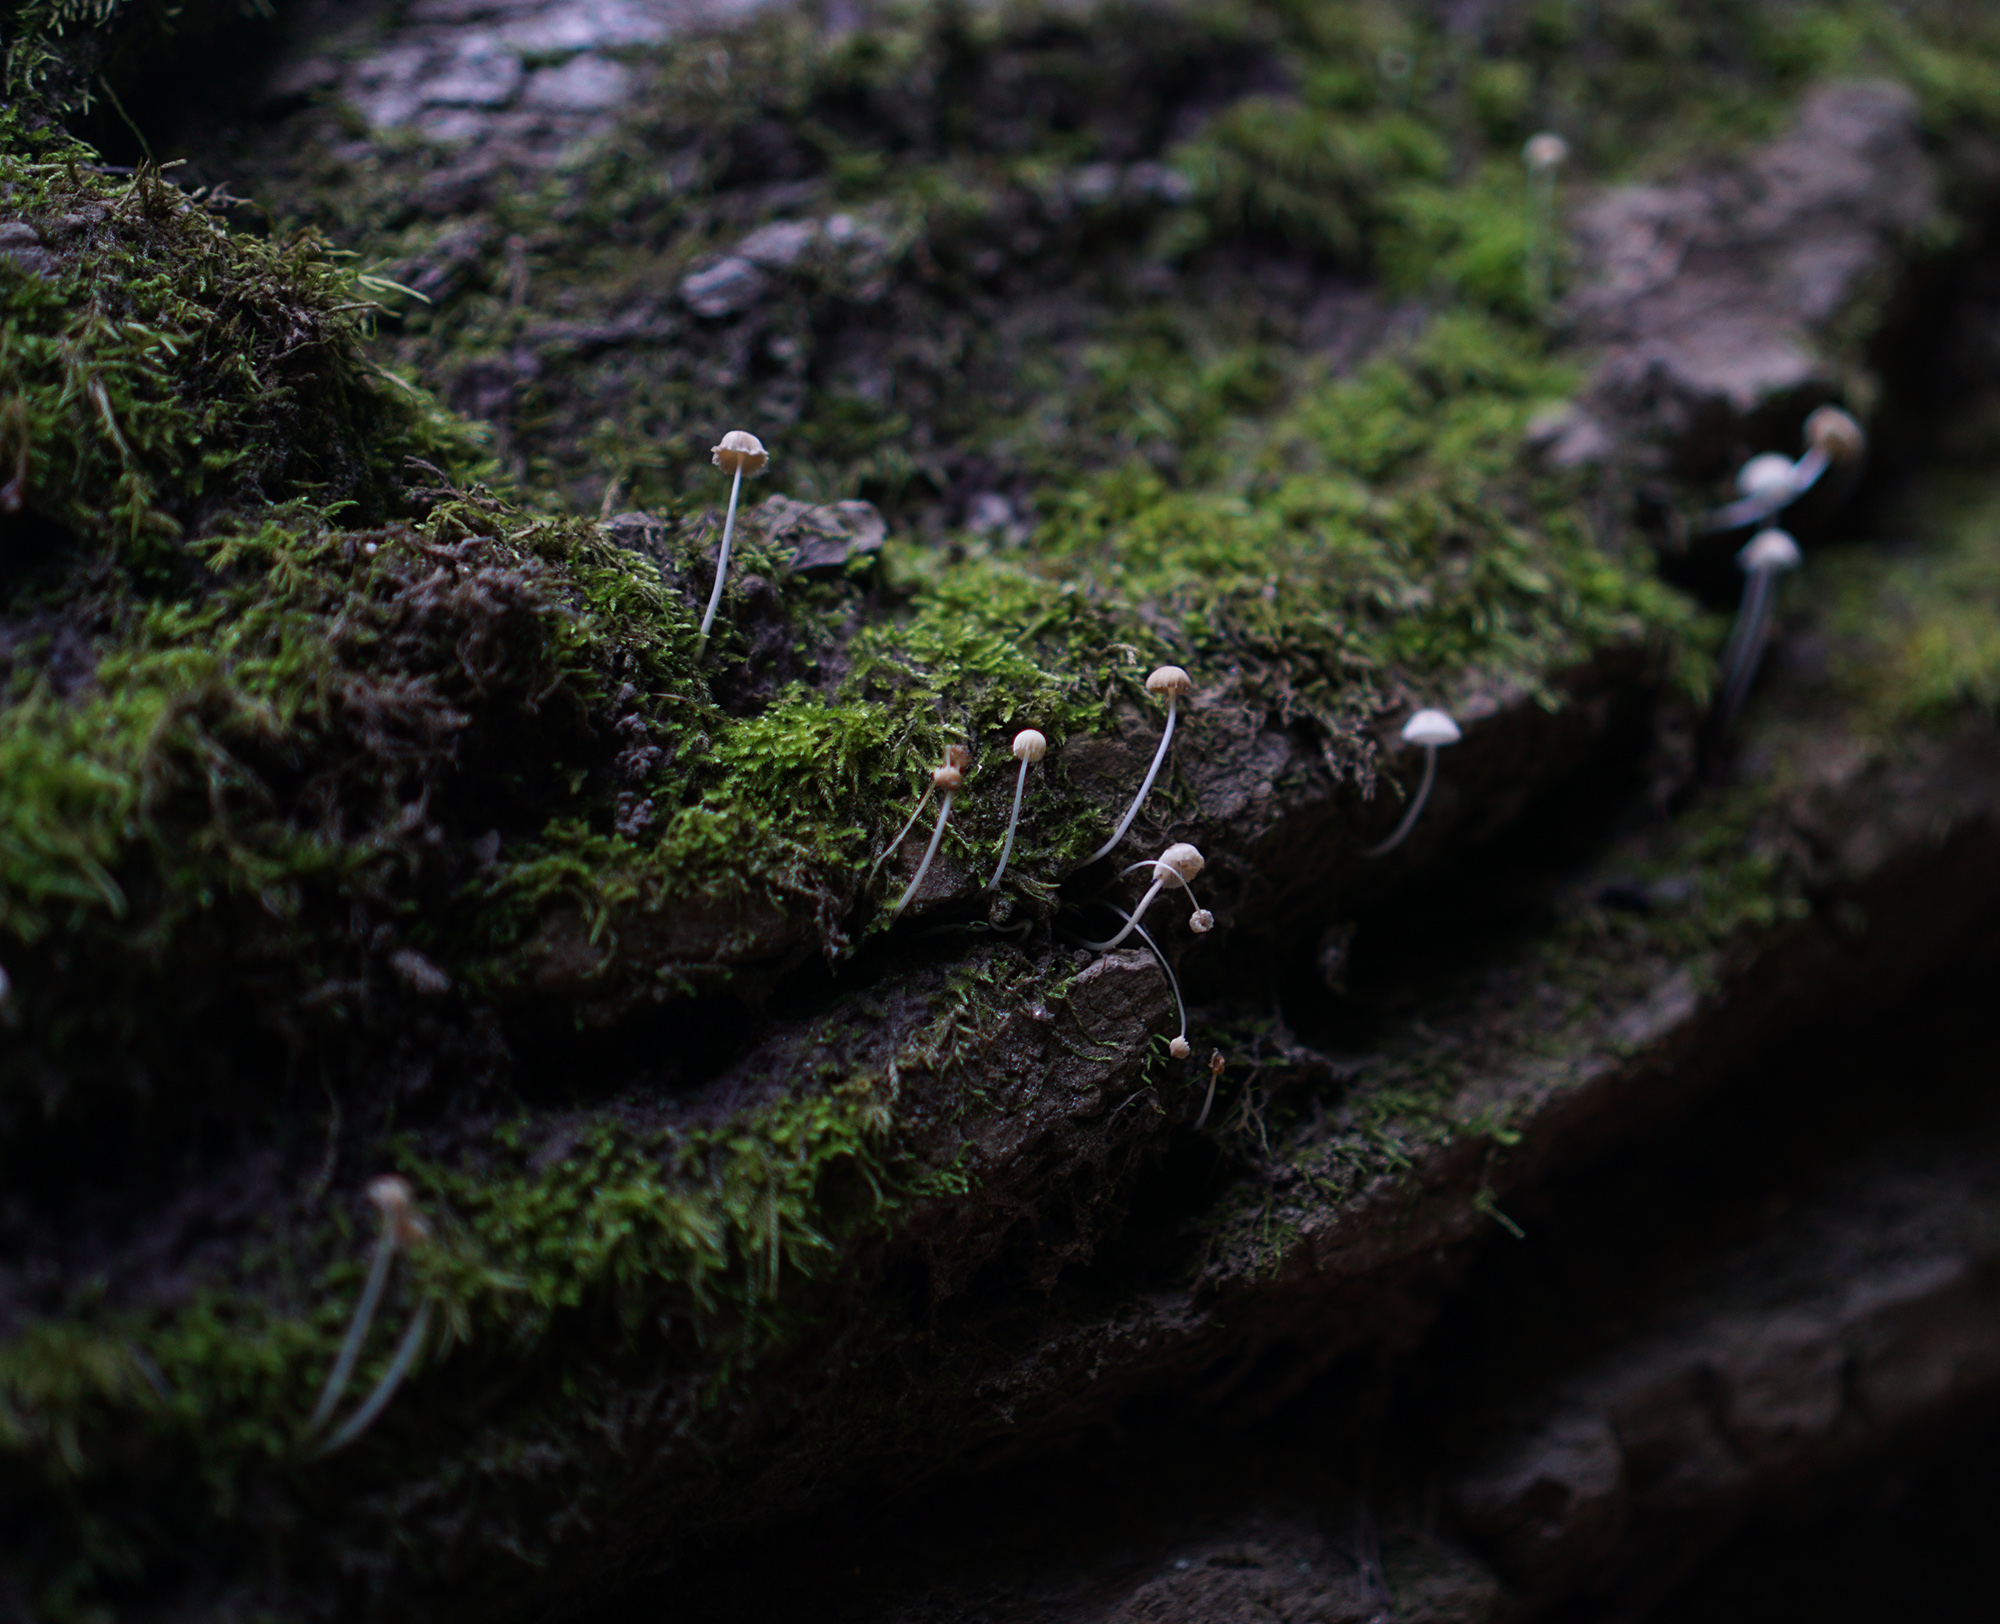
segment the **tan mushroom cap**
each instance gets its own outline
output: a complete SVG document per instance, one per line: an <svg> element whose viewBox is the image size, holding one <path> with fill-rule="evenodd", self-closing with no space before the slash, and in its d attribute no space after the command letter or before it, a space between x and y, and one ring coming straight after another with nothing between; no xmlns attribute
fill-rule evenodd
<svg viewBox="0 0 2000 1624"><path fill-rule="evenodd" d="M947 793L954 793L962 787L964 780L963 772L959 767L947 764L934 769L932 779L934 787Z"/></svg>
<svg viewBox="0 0 2000 1624"><path fill-rule="evenodd" d="M1859 422L1851 415L1840 408L1831 405L1818 408L1807 418L1804 428L1805 438L1808 445L1823 452L1834 461L1844 461L1860 455L1866 446L1866 434Z"/></svg>
<svg viewBox="0 0 2000 1624"><path fill-rule="evenodd" d="M1016 759L1028 764L1039 763L1047 755L1048 743L1044 734L1032 728L1023 730L1016 734L1012 742L1011 750Z"/></svg>
<svg viewBox="0 0 2000 1624"><path fill-rule="evenodd" d="M971 765L972 753L968 745L960 743L948 744L945 750L945 766L964 770Z"/></svg>
<svg viewBox="0 0 2000 1624"><path fill-rule="evenodd" d="M1154 880L1170 885L1185 887L1205 868L1205 858L1194 845L1183 842L1170 845L1153 864Z"/></svg>
<svg viewBox="0 0 2000 1624"><path fill-rule="evenodd" d="M713 464L726 473L753 476L761 472L769 461L767 450L755 436L743 431L736 430L727 432L712 450Z"/></svg>
<svg viewBox="0 0 2000 1624"><path fill-rule="evenodd" d="M1192 680L1183 668L1169 665L1156 668L1146 680L1146 690L1153 695L1165 695L1174 698L1184 697L1192 691Z"/></svg>

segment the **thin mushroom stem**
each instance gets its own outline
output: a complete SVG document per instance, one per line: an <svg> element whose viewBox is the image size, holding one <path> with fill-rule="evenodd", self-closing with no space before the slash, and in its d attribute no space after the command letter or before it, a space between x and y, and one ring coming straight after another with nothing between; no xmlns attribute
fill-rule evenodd
<svg viewBox="0 0 2000 1624"><path fill-rule="evenodd" d="M1717 728L1726 731L1746 700L1768 642L1776 570L1761 567L1749 573L1742 604L1722 657L1722 682L1715 713Z"/></svg>
<svg viewBox="0 0 2000 1624"><path fill-rule="evenodd" d="M316 1453L321 1456L332 1453L352 1442L373 1423L393 1397L416 1359L429 1323L432 1303L427 1298L420 1306L389 1367L365 1401Z"/></svg>
<svg viewBox="0 0 2000 1624"><path fill-rule="evenodd" d="M1174 731L1177 712L1177 696L1170 695L1166 722L1156 753L1135 797L1107 841L1086 859L1085 863L1096 862L1116 848L1133 822L1151 790L1167 754Z"/></svg>
<svg viewBox="0 0 2000 1624"><path fill-rule="evenodd" d="M1437 746L1425 745L1425 768L1416 794L1400 823L1387 839L1362 853L1367 858L1381 857L1399 846L1412 830L1424 807L1435 779L1437 760Z"/></svg>
<svg viewBox="0 0 2000 1624"><path fill-rule="evenodd" d="M1113 941L1122 941L1128 933L1136 933L1152 953L1162 970L1174 997L1179 1024L1179 1034L1170 1044L1170 1051L1178 1058L1184 1058L1187 1047L1187 1016L1177 977L1158 943L1138 922L1136 914L1128 915L1114 904L1105 905L1126 920L1126 926ZM1091 947L1096 945L1086 942L1080 945Z"/></svg>
<svg viewBox="0 0 2000 1624"><path fill-rule="evenodd" d="M392 1224L385 1227L373 1250L368 1274L347 1332L319 1400L307 1424L306 1432L315 1432L330 1419L350 1379L383 1294L398 1245L397 1228Z"/></svg>
<svg viewBox="0 0 2000 1624"><path fill-rule="evenodd" d="M733 475L730 498L718 560L715 580L710 599L700 627L696 655L698 661L702 656L723 595L732 541L734 520L736 515L744 471L740 464Z"/></svg>
<svg viewBox="0 0 2000 1624"><path fill-rule="evenodd" d="M1156 877L1131 914L1126 915L1114 905L1106 904L1127 919L1126 925L1113 937L1104 941L1082 941L1081 946L1098 951L1110 951L1116 948L1130 935L1137 930L1142 937L1146 934L1137 922L1166 884L1165 877Z"/></svg>
<svg viewBox="0 0 2000 1624"><path fill-rule="evenodd" d="M988 891L996 889L1007 867L1014 843L1023 802L1030 761L1023 759L1020 763L1012 809L999 862L986 887Z"/></svg>
<svg viewBox="0 0 2000 1624"><path fill-rule="evenodd" d="M1221 1054L1217 1050L1210 1061L1209 1082L1203 1106L1193 1126L1197 1130L1204 1126L1213 1104L1219 1079L1225 1069Z"/></svg>
<svg viewBox="0 0 2000 1624"><path fill-rule="evenodd" d="M867 885L871 885L884 862L899 849L927 806L935 785L927 785L914 812L896 836L876 859L869 873Z"/></svg>
<svg viewBox="0 0 2000 1624"><path fill-rule="evenodd" d="M943 795L938 819L924 857L916 874L892 911L892 918L900 915L920 886L939 848L950 815L954 796L952 791L946 791Z"/></svg>

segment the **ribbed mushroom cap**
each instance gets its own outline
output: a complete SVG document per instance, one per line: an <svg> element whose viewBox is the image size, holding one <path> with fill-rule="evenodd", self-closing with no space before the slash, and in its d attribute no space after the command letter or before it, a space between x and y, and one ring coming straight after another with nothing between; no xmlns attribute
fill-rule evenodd
<svg viewBox="0 0 2000 1624"><path fill-rule="evenodd" d="M1754 457L1744 464L1737 477L1737 487L1743 496L1764 500L1786 497L1792 493L1794 484L1794 462L1779 453L1764 453Z"/></svg>
<svg viewBox="0 0 2000 1624"><path fill-rule="evenodd" d="M1205 859L1196 847L1188 843L1176 843L1169 846L1153 864L1154 879L1170 885L1187 886L1205 867Z"/></svg>
<svg viewBox="0 0 2000 1624"><path fill-rule="evenodd" d="M971 766L972 753L969 747L961 743L948 744L945 751L945 765L962 770Z"/></svg>
<svg viewBox="0 0 2000 1624"><path fill-rule="evenodd" d="M1454 744L1461 739L1461 730L1452 718L1442 710L1426 708L1415 712L1403 726L1400 736L1405 742L1426 747L1438 747Z"/></svg>
<svg viewBox="0 0 2000 1624"><path fill-rule="evenodd" d="M1569 147L1565 139L1555 132L1541 132L1529 138L1522 150L1523 160L1531 170L1544 172L1560 166L1569 157Z"/></svg>
<svg viewBox="0 0 2000 1624"><path fill-rule="evenodd" d="M1040 731L1033 729L1024 729L1013 738L1011 750L1016 759L1029 764L1038 763L1046 756L1048 746L1046 738Z"/></svg>
<svg viewBox="0 0 2000 1624"><path fill-rule="evenodd" d="M1192 680L1183 668L1169 665L1160 667L1152 672L1146 682L1146 689L1150 694L1170 696L1174 698L1184 697L1192 691Z"/></svg>
<svg viewBox="0 0 2000 1624"><path fill-rule="evenodd" d="M1809 415L1804 426L1805 439L1808 445L1823 452L1834 461L1844 461L1860 455L1866 447L1866 434L1857 420L1847 412L1835 406L1822 406Z"/></svg>
<svg viewBox="0 0 2000 1624"><path fill-rule="evenodd" d="M1170 1056L1177 1060L1190 1058L1191 1046L1184 1037L1177 1036L1170 1041L1169 1048Z"/></svg>
<svg viewBox="0 0 2000 1624"><path fill-rule="evenodd" d="M1747 573L1762 570L1790 571L1802 563L1802 553L1795 539L1783 530L1772 528L1760 532L1736 554L1738 567Z"/></svg>
<svg viewBox="0 0 2000 1624"><path fill-rule="evenodd" d="M1194 911L1190 919L1190 927L1197 933L1205 933L1213 929L1214 923L1214 917L1211 911L1204 909Z"/></svg>
<svg viewBox="0 0 2000 1624"><path fill-rule="evenodd" d="M712 460L715 466L729 474L740 472L747 476L753 476L761 472L768 462L768 452L756 437L744 431L736 430L727 432L712 450Z"/></svg>
<svg viewBox="0 0 2000 1624"><path fill-rule="evenodd" d="M962 771L959 767L947 764L935 768L933 772L933 787L947 793L954 793L962 787L964 779Z"/></svg>

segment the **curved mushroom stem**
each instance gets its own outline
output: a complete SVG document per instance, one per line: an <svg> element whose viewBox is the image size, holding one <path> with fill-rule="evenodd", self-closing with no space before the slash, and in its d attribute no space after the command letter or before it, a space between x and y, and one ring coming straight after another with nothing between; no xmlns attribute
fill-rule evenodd
<svg viewBox="0 0 2000 1624"><path fill-rule="evenodd" d="M1110 939L1100 942L1083 940L1080 945L1096 951L1109 951L1114 949L1136 930L1143 938L1146 934L1137 922L1163 888L1166 882L1163 877L1156 877L1130 916L1111 904L1106 904L1127 920L1125 927Z"/></svg>
<svg viewBox="0 0 2000 1624"><path fill-rule="evenodd" d="M1437 761L1437 746L1427 745L1425 767L1418 790L1402 820L1387 839L1362 853L1366 857L1373 858L1383 856L1401 844L1413 828L1425 805L1434 781Z"/></svg>
<svg viewBox="0 0 2000 1624"><path fill-rule="evenodd" d="M1722 682L1714 714L1714 725L1718 734L1727 731L1746 699L1768 641L1777 571L1771 567L1749 570L1742 604L1722 655Z"/></svg>
<svg viewBox="0 0 2000 1624"><path fill-rule="evenodd" d="M1160 966L1173 994L1180 1026L1177 1042L1185 1046L1187 1039L1187 1016L1178 981L1165 955L1153 937L1138 922L1136 913L1130 915L1108 902L1106 906L1126 920L1126 927L1112 940L1121 942L1127 934L1136 933L1153 955ZM1093 947L1098 945L1086 942L1082 946Z"/></svg>
<svg viewBox="0 0 2000 1624"><path fill-rule="evenodd" d="M864 889L873 882L883 863L899 849L927 806L933 786L927 786L915 810L894 839L878 856L871 868Z"/></svg>
<svg viewBox="0 0 2000 1624"><path fill-rule="evenodd" d="M892 911L892 918L900 915L920 886L939 847L949 818L954 794L948 790L943 796L938 820L924 857L916 874Z"/></svg>
<svg viewBox="0 0 2000 1624"><path fill-rule="evenodd" d="M349 1418L315 1453L321 1457L352 1443L376 1419L392 1398L417 1357L431 1315L431 1303L427 1298L420 1306L389 1367L363 1404Z"/></svg>
<svg viewBox="0 0 2000 1624"><path fill-rule="evenodd" d="M381 1299L398 1245L397 1227L391 1224L384 1228L373 1250L368 1274L347 1332L319 1400L306 1426L307 1434L315 1432L330 1419L350 1379Z"/></svg>
<svg viewBox="0 0 2000 1624"><path fill-rule="evenodd" d="M734 473L724 532L719 553L716 576L710 599L700 627L696 655L697 661L701 658L708 640L712 624L717 614L725 586L735 519L743 476L743 468L739 465Z"/></svg>
<svg viewBox="0 0 2000 1624"><path fill-rule="evenodd" d="M1030 762L1024 758L1020 763L1015 796L999 863L985 889L990 890L996 889L1006 869L1014 842L1023 802L1026 781Z"/></svg>
<svg viewBox="0 0 2000 1624"><path fill-rule="evenodd" d="M1168 750L1173 735L1177 711L1177 695L1169 694L1167 720L1155 755L1136 796L1108 840L1085 860L1086 864L1097 861L1115 849L1131 825L1152 788Z"/></svg>

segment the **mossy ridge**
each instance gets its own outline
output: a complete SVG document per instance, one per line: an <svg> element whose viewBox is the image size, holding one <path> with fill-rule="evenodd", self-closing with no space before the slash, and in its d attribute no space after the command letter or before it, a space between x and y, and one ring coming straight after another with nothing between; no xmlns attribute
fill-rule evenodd
<svg viewBox="0 0 2000 1624"><path fill-rule="evenodd" d="M1678 976L1698 996L1716 993L1802 932L1851 937L1859 927L1836 834L1859 814L1893 822L1898 772L1965 726L1990 729L2000 695L1993 672L2000 653L1984 626L2000 603L2000 494L1989 473L1962 471L1889 522L1923 541L1888 551L1861 542L1817 549L1787 587L1783 635L1823 641L1825 666L1777 678L1770 699L1750 711L1739 750L1755 773L1704 794L1689 811L1615 842L1556 891L1556 923L1446 986L1401 1001L1370 1065L1344 1090L1338 1131L1324 1135L1308 1124L1311 1077L1275 1060L1269 1021L1221 1025L1218 1040L1230 1068L1216 1115L1223 1137L1254 1163L1286 1173L1284 1196L1259 1191L1213 1215L1216 1260L1203 1285L1233 1290L1283 1263L1308 1230L1323 1231L1429 1154L1485 1144L1496 1182L1528 1121L1552 1100L1627 1055L1614 1019ZM1646 908L1604 902L1611 884L1663 898ZM1434 1021L1434 1002L1457 1010L1449 1024Z"/></svg>
<svg viewBox="0 0 2000 1624"><path fill-rule="evenodd" d="M407 455L469 461L473 435L382 374L365 352L370 283L310 231L272 242L245 236L150 168L125 181L95 171L90 150L51 131L33 129L12 109L0 114L0 183L8 189L8 215L34 230L45 246L0 268L1 457L8 511L29 514L86 546L113 547L122 565L155 579L175 569L175 538L274 501L309 493L323 503L346 503L362 523L383 516Z"/></svg>
<svg viewBox="0 0 2000 1624"><path fill-rule="evenodd" d="M441 1568L421 1522L354 1511L354 1497L393 1480L422 1500L483 1488L547 1502L552 1471L564 1480L563 1504L615 1523L621 1484L564 1465L577 1411L613 1391L652 1391L650 1426L684 1441L687 1475L672 1492L696 1525L736 1492L715 1456L716 1433L741 1425L737 1390L761 1366L826 1337L826 1298L926 1207L981 1195L966 1176L973 1119L951 1108L953 1085L1027 1004L1061 1008L1071 973L1003 949L946 974L927 970L885 993L901 1005L892 1019L855 1024L847 1011L791 1035L766 1098L721 1114L651 1114L635 1102L566 1116L501 1115L452 1147L409 1134L384 1146L417 1187L433 1236L412 1253L356 1379L361 1389L378 1377L405 1318L425 1299L441 1306L441 1330L396 1408L350 1453L317 1463L298 1430L339 1344L364 1267L364 1241L342 1208L244 1254L244 1278L171 1311L110 1310L82 1303L65 1320L32 1324L0 1349L0 1452L10 1459L12 1514L44 1555L23 1572L54 1618L67 1618L143 1576L159 1577L259 1541L251 1483L305 1507L343 1508L327 1530L291 1550L309 1572L330 1580L343 1552L372 1567L390 1559L409 1583ZM529 1534L504 1506L488 1533L517 1560L540 1561L560 1543L551 1529ZM470 1432L484 1438L473 1459L436 1446L440 1437ZM482 1376L504 1376L504 1408L484 1398ZM424 1378L432 1366L456 1373L448 1389ZM127 1513L152 1503L142 1536Z"/></svg>

